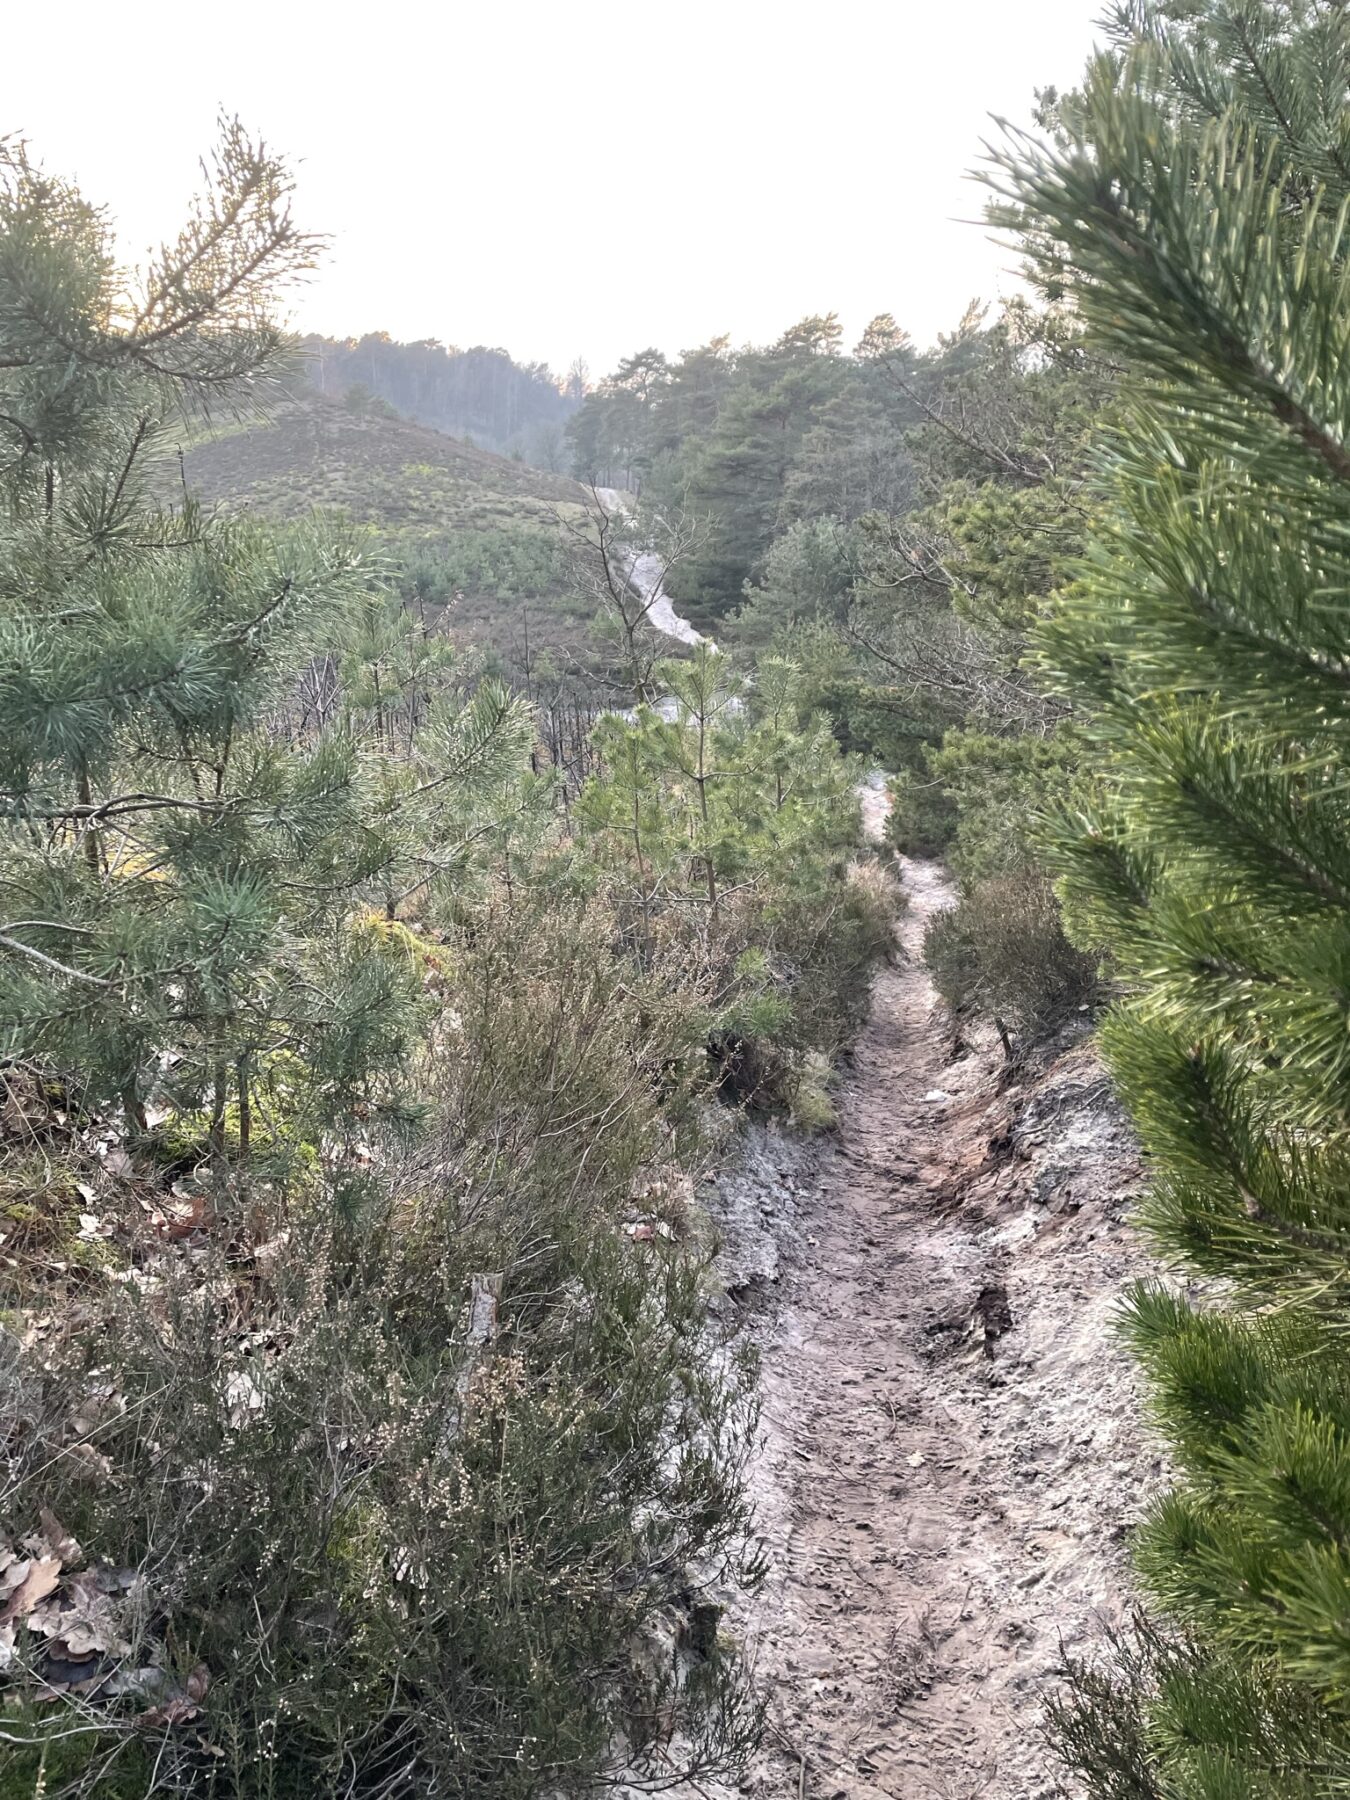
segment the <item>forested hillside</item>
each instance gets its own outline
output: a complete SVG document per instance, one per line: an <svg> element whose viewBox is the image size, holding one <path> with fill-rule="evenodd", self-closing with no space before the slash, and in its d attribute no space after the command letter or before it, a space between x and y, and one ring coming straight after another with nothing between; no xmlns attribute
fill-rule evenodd
<svg viewBox="0 0 1350 1800"><path fill-rule="evenodd" d="M291 522L321 511L356 528L365 555L408 600L451 630L462 649L479 651L518 685L552 669L555 682L592 692L604 656L594 631L596 604L571 567L569 526L578 527L595 505L585 486L391 415L360 400L325 401L289 376L262 416L193 425L175 463L163 471L161 492L167 500L184 491L209 508Z"/></svg>
<svg viewBox="0 0 1350 1800"><path fill-rule="evenodd" d="M566 468L565 427L582 396L585 375L575 370L566 379L557 376L543 364L518 365L504 350L479 346L461 349L431 340L401 344L380 331L357 338L338 339L309 334L300 341L305 375L322 396L354 405L382 404L415 421L555 474Z"/></svg>
<svg viewBox="0 0 1350 1800"><path fill-rule="evenodd" d="M824 514L851 520L876 507L890 513L905 503L911 483L902 435L920 414L904 387L915 357L890 316L876 319L852 355L842 354L838 319L833 315L802 320L771 347L734 349L724 336L671 362L654 347L629 356L586 400L568 427L574 470L585 479L640 491L664 511L682 511L706 521L706 539L682 572L677 591L699 621L717 619L739 602L745 580L758 568L776 534L796 520Z"/></svg>

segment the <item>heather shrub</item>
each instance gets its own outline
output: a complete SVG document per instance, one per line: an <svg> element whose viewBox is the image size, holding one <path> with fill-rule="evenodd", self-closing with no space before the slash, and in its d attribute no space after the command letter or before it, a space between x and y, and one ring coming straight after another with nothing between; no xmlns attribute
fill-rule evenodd
<svg viewBox="0 0 1350 1800"><path fill-rule="evenodd" d="M698 1586L718 1572L753 1579L740 1477L753 1414L748 1365L722 1350L707 1325L701 1259L685 1216L686 1168L699 1160L700 1009L677 967L634 977L601 907L552 908L488 909L460 944L443 1022L426 1054L427 1128L413 1149L376 1124L325 1154L322 1178L305 1195L233 1191L210 1226L167 1246L125 1224L108 1242L119 1266L52 1316L36 1339L5 1338L24 1426L7 1440L5 1520L16 1536L52 1517L81 1548L66 1555L55 1631L20 1630L14 1678L62 1678L93 1630L98 1653L81 1661L84 1727L101 1747L70 1791L94 1793L123 1756L135 1757L156 1698L178 1709L159 1749L161 1779L173 1787L243 1796L329 1792L351 1778L363 1792L507 1797L577 1791L618 1762L639 1769L679 1732L679 1756L693 1773L733 1764L755 1722L732 1654L696 1622ZM83 1641L74 1634L92 1605L80 1573L132 1570L131 1586L102 1598Z"/></svg>
<svg viewBox="0 0 1350 1800"><path fill-rule="evenodd" d="M1062 929L1058 904L1048 881L1035 869L1025 868L972 883L955 907L935 915L924 937L924 957L939 993L955 1013L979 1012L994 1020L1010 1055L1014 1038L1027 1042L1052 1030L1080 1007L1091 1003L1096 990L1095 960L1069 943Z"/></svg>

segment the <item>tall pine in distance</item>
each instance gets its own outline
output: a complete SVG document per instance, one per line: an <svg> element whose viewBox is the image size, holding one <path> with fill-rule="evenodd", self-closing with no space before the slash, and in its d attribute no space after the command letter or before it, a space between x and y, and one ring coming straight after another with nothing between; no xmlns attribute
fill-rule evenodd
<svg viewBox="0 0 1350 1800"><path fill-rule="evenodd" d="M1054 142L1017 141L997 158L1002 220L1021 232L1046 287L1071 295L1097 349L1123 366L1122 404L1101 453L1097 522L1081 574L1041 628L1041 659L1054 688L1072 703L1092 752L1091 798L1055 827L1061 894L1079 942L1104 950L1122 996L1103 1029L1106 1054L1153 1164L1145 1224L1168 1262L1211 1283L1201 1298L1162 1278L1133 1292L1126 1317L1178 1475L1139 1531L1136 1559L1156 1613L1115 1674L1080 1670L1077 1692L1056 1714L1060 1742L1094 1794L1204 1800L1344 1794L1350 1787L1350 1096L1350 276L1349 20L1342 6L1203 0L1119 10L1112 48L1057 110Z"/></svg>

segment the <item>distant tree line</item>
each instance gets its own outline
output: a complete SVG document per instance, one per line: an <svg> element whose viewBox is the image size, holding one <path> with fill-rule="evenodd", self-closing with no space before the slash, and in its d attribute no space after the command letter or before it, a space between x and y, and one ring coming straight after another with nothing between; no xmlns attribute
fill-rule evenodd
<svg viewBox="0 0 1350 1800"><path fill-rule="evenodd" d="M584 394L585 372L578 364L567 377L559 377L544 363L517 364L504 349L480 346L461 349L428 339L403 344L381 331L339 340L312 334L302 340L307 377L320 391L336 399L373 397L413 420L553 472L561 471L568 461L564 428Z"/></svg>
<svg viewBox="0 0 1350 1800"><path fill-rule="evenodd" d="M642 493L661 511L684 510L707 520L709 528L702 554L685 566L681 596L716 617L738 604L746 580L758 571L777 531L794 519L822 514L851 519L877 507L890 512L903 503L908 481L903 432L919 415L892 377L890 363L910 367L915 353L889 314L874 320L851 356L843 353L836 314L804 318L770 346L734 348L724 335L671 361L654 346L637 351L586 397L567 425L575 475Z"/></svg>

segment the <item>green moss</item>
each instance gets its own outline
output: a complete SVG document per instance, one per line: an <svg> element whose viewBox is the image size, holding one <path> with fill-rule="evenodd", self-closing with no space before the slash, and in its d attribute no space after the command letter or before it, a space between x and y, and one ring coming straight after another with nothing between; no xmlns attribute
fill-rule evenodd
<svg viewBox="0 0 1350 1800"><path fill-rule="evenodd" d="M41 1248L45 1251L68 1248L78 1229L78 1216L85 1204L79 1193L76 1175L67 1165L52 1162L46 1156L36 1153L18 1157L0 1172L0 1230L7 1247Z"/></svg>

